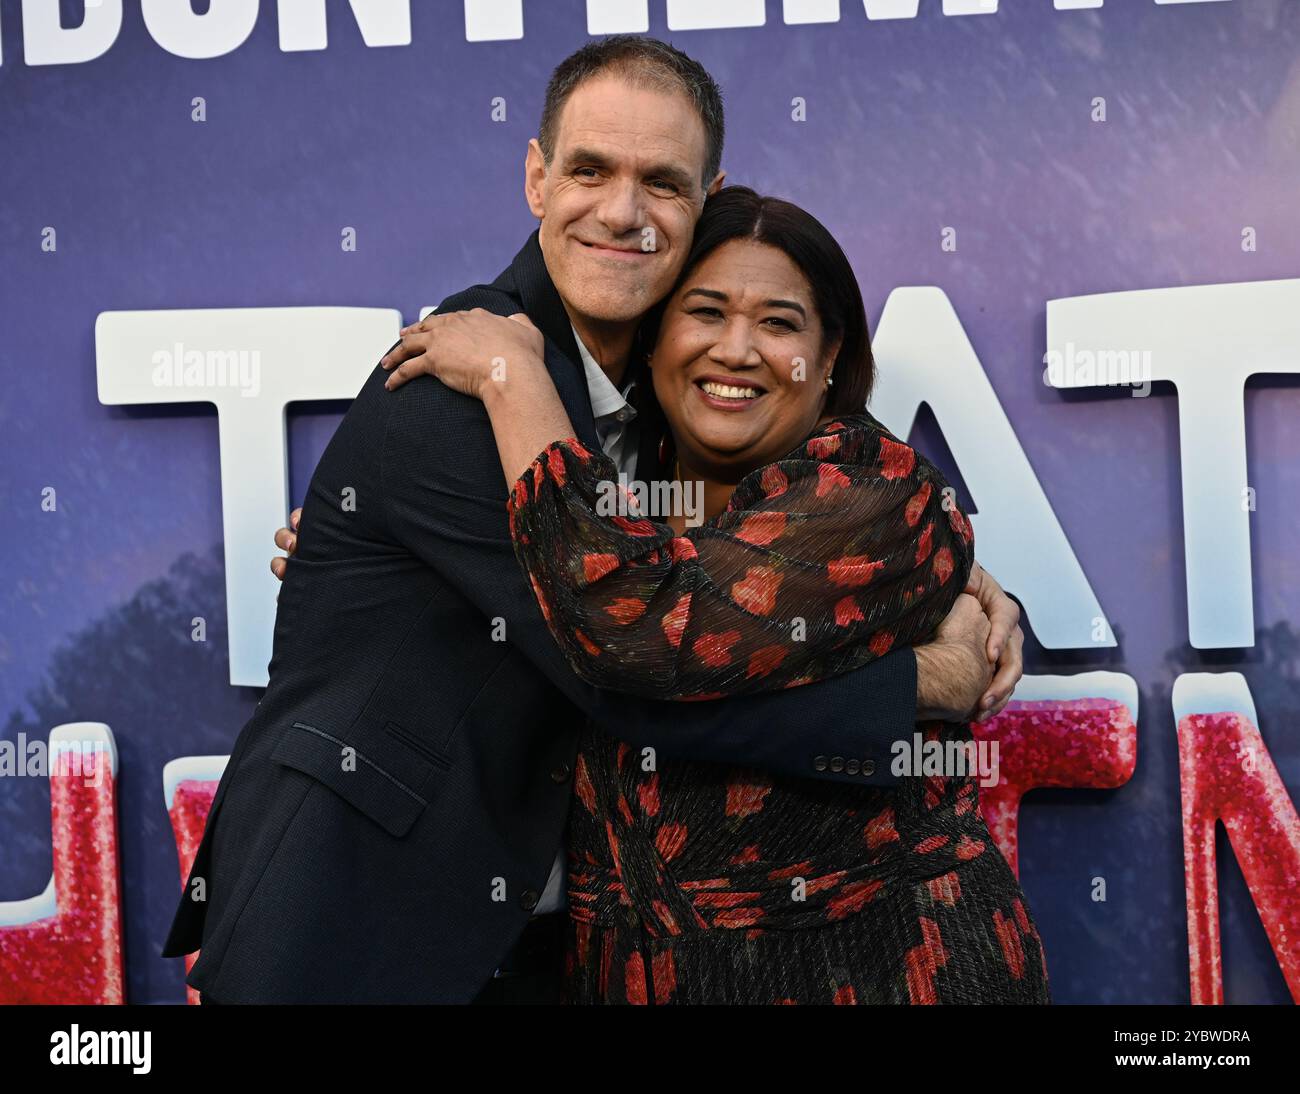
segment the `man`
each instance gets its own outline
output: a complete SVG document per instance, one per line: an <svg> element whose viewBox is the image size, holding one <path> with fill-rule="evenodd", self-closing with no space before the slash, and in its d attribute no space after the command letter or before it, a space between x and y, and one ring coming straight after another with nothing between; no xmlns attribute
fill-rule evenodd
<svg viewBox="0 0 1300 1094"><path fill-rule="evenodd" d="M425 377L389 394L378 366L340 425L313 476L279 600L269 687L231 753L164 955L202 950L188 980L210 1002L446 1002L556 999L563 835L580 720L588 717L639 748L835 781L890 784L889 744L910 737L917 717L965 718L990 685L984 635L1003 652L989 710L999 709L1020 674L1018 611L986 575L957 609L928 648L895 652L852 674L776 694L700 703L651 703L589 688L573 674L551 638L512 551L494 437L481 404ZM455 295L440 306L441 323L472 307L527 315L546 337L545 362L582 441L613 453L621 468L646 480L659 476L652 436L631 426L654 410L648 382L627 368L638 320L669 290L682 267L706 193L721 186L722 108L717 86L699 64L654 39L622 36L590 44L559 65L550 82L539 137L528 145L525 194L540 226L497 282ZM391 359L420 353L430 334L410 329ZM652 254L635 262L610 252L645 248Z"/></svg>

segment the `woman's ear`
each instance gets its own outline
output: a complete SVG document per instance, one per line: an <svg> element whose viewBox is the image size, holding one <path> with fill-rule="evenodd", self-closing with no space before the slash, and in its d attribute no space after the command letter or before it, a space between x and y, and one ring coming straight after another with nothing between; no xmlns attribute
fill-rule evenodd
<svg viewBox="0 0 1300 1094"><path fill-rule="evenodd" d="M842 344L842 335L833 340L824 350L822 354L822 363L827 379L833 377L833 372Z"/></svg>

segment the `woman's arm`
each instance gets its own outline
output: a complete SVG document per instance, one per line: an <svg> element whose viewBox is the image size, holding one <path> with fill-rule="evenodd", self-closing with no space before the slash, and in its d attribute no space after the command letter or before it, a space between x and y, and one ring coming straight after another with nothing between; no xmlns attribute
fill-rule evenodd
<svg viewBox="0 0 1300 1094"><path fill-rule="evenodd" d="M576 432L540 356L534 361L524 360L501 382L492 382L484 386L482 399L491 422L507 486L511 487L532 464L538 453L556 441L576 437Z"/></svg>
<svg viewBox="0 0 1300 1094"><path fill-rule="evenodd" d="M484 401L511 497L510 525L513 542L553 635L577 674L593 685L664 700L753 693L849 672L889 650L923 641L947 613L969 576L972 560L970 524L955 505L941 503L944 481L930 464L869 417L870 427L817 438L800 461L783 461L742 482L727 513L679 538L664 524L601 512L618 480L613 462L581 446L544 363L542 334L521 313L509 318L475 309L433 316L403 331L403 348L414 330L438 335L415 339L387 387L428 372L456 391ZM581 573L563 565L583 543L603 536L610 551L582 550ZM544 478L559 489L559 505L538 502ZM582 453L583 473L565 474L572 444ZM844 506L839 490L851 484L856 504ZM391 350L382 362L389 369L403 356Z"/></svg>
<svg viewBox="0 0 1300 1094"><path fill-rule="evenodd" d="M541 673L555 688L550 716L554 723L589 716L604 730L638 748L652 747L661 755L725 764L743 764L778 773L857 784L894 785L899 781L888 763L892 742L909 737L916 722L918 687L913 650L904 647L855 671L804 687L712 702L657 702L592 686L575 674L542 616L530 582L518 561L512 540L496 445L486 413L443 384L425 380L393 393L391 415L382 448L385 523L391 536L472 606L466 625L498 628L503 622L513 654L504 679L528 679L529 670ZM580 367L547 344L545 360L573 422L583 430L585 387ZM836 756L859 759L865 766L855 774L827 766L826 760ZM303 536L311 537L309 522L304 522ZM563 752L563 733L554 738Z"/></svg>
<svg viewBox="0 0 1300 1094"><path fill-rule="evenodd" d="M973 559L973 535L935 467L868 417L854 415L844 429L815 436L799 451L742 479L723 515L681 536L634 508L611 512L610 500L619 497L614 462L571 439L551 441L515 482L509 505L516 554L527 572L549 627L577 673L593 685L653 698L687 699L750 693L802 684L857 668L893 648L925 641L964 588Z"/></svg>

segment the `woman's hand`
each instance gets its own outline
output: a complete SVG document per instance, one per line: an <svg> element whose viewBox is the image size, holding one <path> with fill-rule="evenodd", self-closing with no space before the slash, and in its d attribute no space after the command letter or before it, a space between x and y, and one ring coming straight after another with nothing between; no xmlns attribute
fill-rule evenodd
<svg viewBox="0 0 1300 1094"><path fill-rule="evenodd" d="M401 343L382 358L380 365L391 373L385 384L386 389L394 390L420 374L430 374L460 394L483 399L487 383L508 383L512 370L531 369L542 363L545 343L542 334L522 312L504 318L482 308L432 315L401 330Z"/></svg>

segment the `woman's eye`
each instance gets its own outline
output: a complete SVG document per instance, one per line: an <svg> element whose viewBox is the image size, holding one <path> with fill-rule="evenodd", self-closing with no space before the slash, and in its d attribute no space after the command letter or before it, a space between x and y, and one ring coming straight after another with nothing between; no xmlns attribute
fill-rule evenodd
<svg viewBox="0 0 1300 1094"><path fill-rule="evenodd" d="M706 316L710 318L720 317L721 313L718 309L710 307L701 307L692 310L689 314L696 316Z"/></svg>
<svg viewBox="0 0 1300 1094"><path fill-rule="evenodd" d="M767 322L779 325L780 329L791 331L796 329L790 321L780 317L769 317Z"/></svg>

